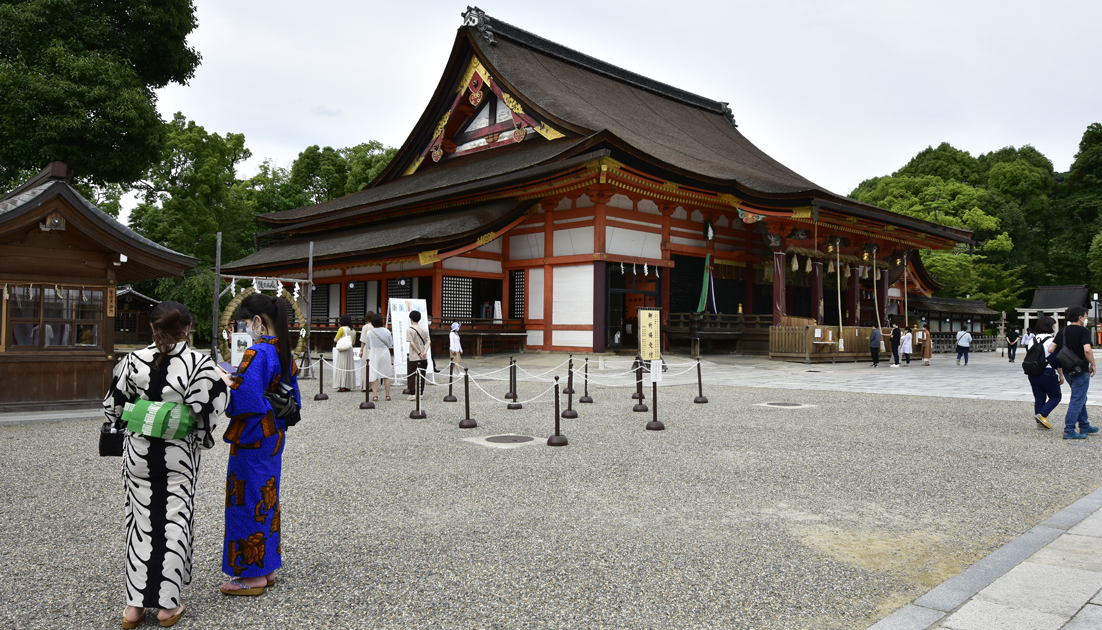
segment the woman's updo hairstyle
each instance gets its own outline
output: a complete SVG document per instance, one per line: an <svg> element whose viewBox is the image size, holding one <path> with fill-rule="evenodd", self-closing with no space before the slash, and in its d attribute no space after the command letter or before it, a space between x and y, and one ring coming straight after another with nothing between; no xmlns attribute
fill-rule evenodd
<svg viewBox="0 0 1102 630"><path fill-rule="evenodd" d="M152 328L152 338L158 350L159 354L155 361L155 365L159 366L174 344L186 339L188 327L192 325L191 315L187 307L180 303L173 301L161 301L153 310L150 316L150 321Z"/></svg>
<svg viewBox="0 0 1102 630"><path fill-rule="evenodd" d="M268 334L276 337L276 344L278 351L283 383L290 383L291 356L290 338L287 325L289 308L287 304L283 299L258 293L253 293L244 299L234 315L235 319L242 320L249 320L260 315Z"/></svg>

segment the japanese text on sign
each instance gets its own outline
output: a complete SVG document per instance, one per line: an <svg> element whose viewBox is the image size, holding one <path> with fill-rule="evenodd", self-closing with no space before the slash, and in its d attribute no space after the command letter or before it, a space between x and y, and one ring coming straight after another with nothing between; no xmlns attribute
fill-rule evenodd
<svg viewBox="0 0 1102 630"><path fill-rule="evenodd" d="M660 309L639 308L639 350L641 358L646 361L653 361L661 359L660 330Z"/></svg>

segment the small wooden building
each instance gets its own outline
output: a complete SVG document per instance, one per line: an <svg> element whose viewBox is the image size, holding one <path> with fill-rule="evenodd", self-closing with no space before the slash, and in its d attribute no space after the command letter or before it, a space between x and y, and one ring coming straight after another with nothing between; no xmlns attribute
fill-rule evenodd
<svg viewBox="0 0 1102 630"><path fill-rule="evenodd" d="M710 284L710 313L725 315L713 335L744 338L765 347L769 325L782 326L787 316L800 315L820 323L841 311L842 326L857 327L864 319L856 278L869 277L884 321L897 253L916 249L948 249L970 241L970 232L913 219L826 191L767 155L744 135L727 104L681 90L557 44L471 8L465 13L444 72L418 123L385 171L363 191L317 205L264 215L260 251L222 267L231 274L305 278L309 243L314 242L313 322L332 322L337 315L376 310L390 297L425 297L435 327L480 316L485 306L501 301L504 321L524 332L528 349L581 352L635 351L640 307L659 307L668 332L697 309L704 283Z"/></svg>
<svg viewBox="0 0 1102 630"><path fill-rule="evenodd" d="M1067 309L1073 306L1081 306L1088 309L1088 313L1092 318L1096 315L1092 310L1091 294L1088 285L1065 285L1061 286L1041 286L1037 287L1030 307L1016 309L1022 322L1023 329L1031 327L1031 323L1047 315L1055 318L1058 326L1063 327L1065 323Z"/></svg>
<svg viewBox="0 0 1102 630"><path fill-rule="evenodd" d="M152 331L149 324L151 312L159 301L139 293L130 285L125 285L118 288L116 300L116 314L114 324L116 346L128 345L147 346L152 343Z"/></svg>
<svg viewBox="0 0 1102 630"><path fill-rule="evenodd" d="M56 162L0 199L0 340L0 411L35 410L96 406L106 393L115 359L116 283L131 282L181 274L196 265L197 261L145 239L97 208L69 185L67 165Z"/></svg>

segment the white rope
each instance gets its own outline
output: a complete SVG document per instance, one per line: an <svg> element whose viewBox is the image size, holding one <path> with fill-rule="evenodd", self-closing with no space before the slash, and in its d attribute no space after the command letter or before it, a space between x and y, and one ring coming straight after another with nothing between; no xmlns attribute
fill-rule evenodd
<svg viewBox="0 0 1102 630"><path fill-rule="evenodd" d="M549 388L545 390L538 395L532 398L522 401L520 400L514 401L518 404L523 404L535 401L541 398L555 388L553 383ZM500 399L490 394L484 389L481 386L476 380L474 383L478 390L482 391L486 396L500 403L513 403L513 401Z"/></svg>

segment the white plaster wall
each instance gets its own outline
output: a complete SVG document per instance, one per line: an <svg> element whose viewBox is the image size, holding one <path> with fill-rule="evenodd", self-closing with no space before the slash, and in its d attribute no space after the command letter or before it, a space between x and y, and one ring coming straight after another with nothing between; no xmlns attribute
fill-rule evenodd
<svg viewBox="0 0 1102 630"><path fill-rule="evenodd" d="M684 220L688 218L687 212L683 207L679 206L675 210L671 216L675 219L679 219Z"/></svg>
<svg viewBox="0 0 1102 630"><path fill-rule="evenodd" d="M544 234L542 233L528 234L510 237L510 260L520 260L544 257Z"/></svg>
<svg viewBox="0 0 1102 630"><path fill-rule="evenodd" d="M612 196L607 205L609 207L613 207L630 210L634 209L631 199L624 195L620 194L616 194Z"/></svg>
<svg viewBox="0 0 1102 630"><path fill-rule="evenodd" d="M691 215L691 221L703 223L704 215L698 210L694 210Z"/></svg>
<svg viewBox="0 0 1102 630"><path fill-rule="evenodd" d="M377 273L381 273L382 269L381 265L375 265L371 266L367 266L352 268L348 269L348 275L363 275Z"/></svg>
<svg viewBox="0 0 1102 630"><path fill-rule="evenodd" d="M328 317L336 317L340 316L342 312L341 305L341 283L330 284L329 294Z"/></svg>
<svg viewBox="0 0 1102 630"><path fill-rule="evenodd" d="M366 293L367 291L366 306L367 310L376 313L380 312L378 300L379 296L379 280L371 280L367 282Z"/></svg>
<svg viewBox="0 0 1102 630"><path fill-rule="evenodd" d="M491 273L501 273L501 262L494 260L467 258L459 256L455 256L442 261L442 267L446 269L450 269Z"/></svg>
<svg viewBox="0 0 1102 630"><path fill-rule="evenodd" d="M572 208L572 201L568 198L563 198L559 203L554 209L556 211L563 210L567 210Z"/></svg>
<svg viewBox="0 0 1102 630"><path fill-rule="evenodd" d="M334 269L336 270L331 270L315 271L313 275L314 279L316 280L320 278L328 278L343 275L340 269Z"/></svg>
<svg viewBox="0 0 1102 630"><path fill-rule="evenodd" d="M654 201L647 199L643 199L638 202L637 207L638 211L648 214L657 215L661 215L660 211L657 205Z"/></svg>
<svg viewBox="0 0 1102 630"><path fill-rule="evenodd" d="M417 259L413 261L387 265L387 271L400 271L419 270L424 268Z"/></svg>
<svg viewBox="0 0 1102 630"><path fill-rule="evenodd" d="M496 253L500 254L502 251L502 238L499 237L487 244L477 249L479 251L490 253Z"/></svg>
<svg viewBox="0 0 1102 630"><path fill-rule="evenodd" d="M575 203L574 207L577 208L590 207L595 205L590 199L588 195L582 194L584 195L579 196Z"/></svg>
<svg viewBox="0 0 1102 630"><path fill-rule="evenodd" d="M572 331L556 330L552 332L552 346L592 347L593 343L593 331Z"/></svg>
<svg viewBox="0 0 1102 630"><path fill-rule="evenodd" d="M527 345L530 346L542 346L544 334L543 330L528 330Z"/></svg>
<svg viewBox="0 0 1102 630"><path fill-rule="evenodd" d="M526 300L528 312L527 318L532 319L544 319L544 268L534 268L529 270L528 274L526 287L528 295ZM539 346L542 342L535 344Z"/></svg>
<svg viewBox="0 0 1102 630"><path fill-rule="evenodd" d="M553 256L566 256L578 254L591 254L594 250L594 226L589 226L562 230L556 230L553 234Z"/></svg>
<svg viewBox="0 0 1102 630"><path fill-rule="evenodd" d="M593 265L587 264L556 267L553 274L552 296L553 301L552 316L552 323L558 325L593 325Z"/></svg>
<svg viewBox="0 0 1102 630"><path fill-rule="evenodd" d="M671 242L676 244L692 246L699 247L703 248L706 247L706 242L702 240L693 239L671 236Z"/></svg>
<svg viewBox="0 0 1102 630"><path fill-rule="evenodd" d="M661 259L661 235L636 231L617 227L607 227L606 234L605 252L612 254Z"/></svg>

